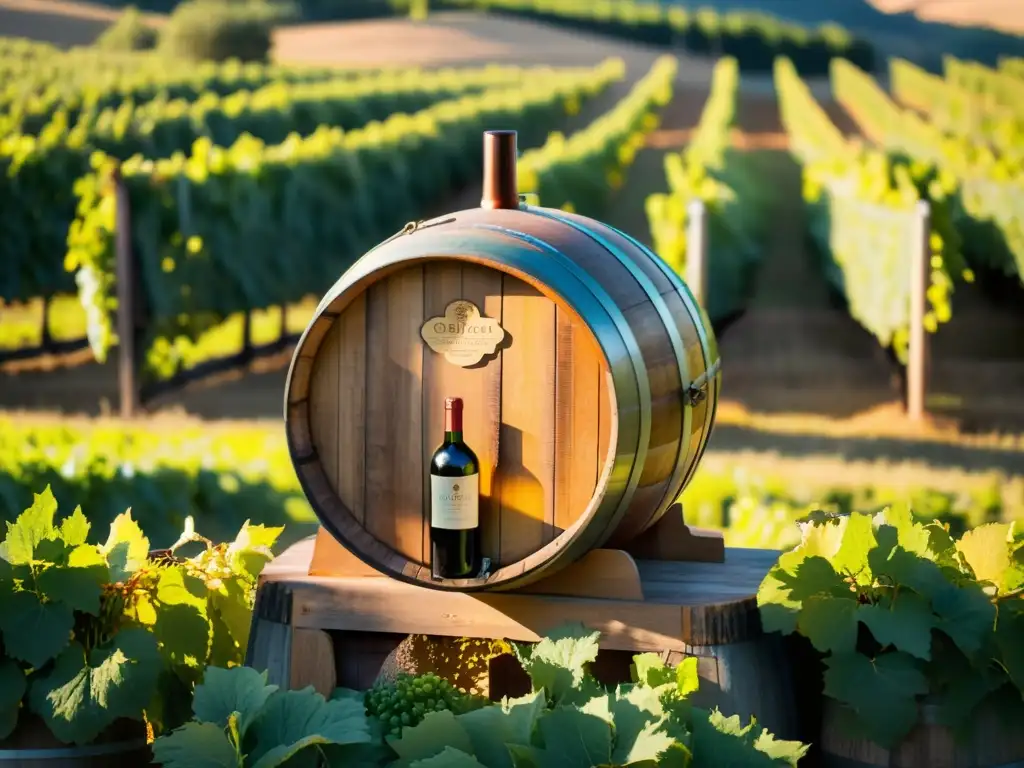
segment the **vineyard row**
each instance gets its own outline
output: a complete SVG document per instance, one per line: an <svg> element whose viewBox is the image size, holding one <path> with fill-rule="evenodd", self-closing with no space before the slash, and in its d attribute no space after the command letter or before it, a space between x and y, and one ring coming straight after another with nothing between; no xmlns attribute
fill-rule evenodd
<svg viewBox="0 0 1024 768"><path fill-rule="evenodd" d="M21 300L73 290L73 285L61 261L75 208L74 183L90 172L90 160L97 150L120 161L139 154L151 160L167 158L176 153L190 153L198 140L227 148L244 136L271 145L282 144L291 134L308 137L325 128L353 130L401 113L413 113L443 101L496 88L521 86L533 79L587 78L589 70L551 70L544 68L486 67L478 69L429 71L409 70L354 79L306 83L276 83L257 90L218 96L212 92L194 101L160 99L138 107L129 100L120 107L82 115L72 128L62 111L36 136L13 133L0 139L0 227L6 232L0 250L0 300ZM620 77L622 64L611 63L602 72Z"/></svg>

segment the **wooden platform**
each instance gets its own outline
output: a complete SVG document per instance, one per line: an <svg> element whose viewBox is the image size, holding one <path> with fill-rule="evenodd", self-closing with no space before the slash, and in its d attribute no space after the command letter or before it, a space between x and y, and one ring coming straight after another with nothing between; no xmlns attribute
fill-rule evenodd
<svg viewBox="0 0 1024 768"><path fill-rule="evenodd" d="M529 593L453 592L419 587L377 575L364 565L363 575L345 577L312 575L316 536L295 544L264 570L258 591L246 664L268 671L271 682L291 689L312 685L326 695L337 686L364 689L372 685L386 657L409 635L491 638L530 642L539 640L547 631L569 622L579 622L601 632L602 654L619 657L615 666L628 678L628 660L636 652L657 652L672 664L687 656L697 656L702 680L697 702L703 706L719 706L725 714L752 715L782 738L794 732L788 662L777 636L763 636L755 597L759 584L780 554L774 550L725 549L724 562L679 562L635 559L640 588L628 598L566 596L566 583L587 581L587 574L615 573L617 554L633 562L632 557L616 550L595 550L559 574L529 587ZM615 587L612 581L594 586L595 590ZM491 690L492 698L504 692Z"/></svg>

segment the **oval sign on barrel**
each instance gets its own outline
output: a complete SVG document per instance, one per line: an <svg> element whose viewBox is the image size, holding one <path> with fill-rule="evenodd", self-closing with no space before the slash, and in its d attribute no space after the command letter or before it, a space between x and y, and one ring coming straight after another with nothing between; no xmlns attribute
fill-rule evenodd
<svg viewBox="0 0 1024 768"><path fill-rule="evenodd" d="M467 366L475 365L486 356L493 354L505 337L505 331L495 319L482 316L478 307L471 302L461 299L448 304L442 316L429 318L421 327L421 336L433 352L443 355L446 360L454 365Z"/></svg>

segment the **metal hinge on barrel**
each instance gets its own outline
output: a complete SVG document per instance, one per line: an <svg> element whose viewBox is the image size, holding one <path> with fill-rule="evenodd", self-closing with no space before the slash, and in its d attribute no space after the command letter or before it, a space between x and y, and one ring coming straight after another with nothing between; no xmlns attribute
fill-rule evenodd
<svg viewBox="0 0 1024 768"><path fill-rule="evenodd" d="M695 406L704 401L707 397L707 388L710 382L720 369L720 359L714 362L711 367L693 381L689 385L686 391L686 395L688 402L691 407Z"/></svg>

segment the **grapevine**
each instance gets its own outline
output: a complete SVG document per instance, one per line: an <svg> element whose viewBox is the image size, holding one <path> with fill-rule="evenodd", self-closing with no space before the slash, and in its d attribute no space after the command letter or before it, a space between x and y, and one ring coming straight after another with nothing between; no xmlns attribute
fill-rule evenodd
<svg viewBox="0 0 1024 768"><path fill-rule="evenodd" d="M459 690L448 681L431 672L417 676L400 673L394 682L375 684L365 695L366 712L379 721L387 734L399 736L404 728L417 726L428 712L450 711L457 714L482 706L486 700Z"/></svg>
<svg viewBox="0 0 1024 768"><path fill-rule="evenodd" d="M113 518L103 544L88 542L92 524L80 508L57 520L58 503L48 485L12 523L0 545L0 599L6 607L0 619L0 662L5 688L0 704L0 741L15 729L21 708L37 714L61 743L88 744L119 719L144 720L156 732L179 725L176 713L208 665L231 666L241 664L247 645L254 584L281 530L244 524L232 542L216 545L196 535L189 519L184 533L166 554L152 553L149 540L128 511ZM175 555L175 549L198 542L205 545L205 552L192 558Z"/></svg>
<svg viewBox="0 0 1024 768"><path fill-rule="evenodd" d="M720 321L741 309L749 292L760 252L756 242L761 217L759 207L749 193L753 182L740 155L730 150L730 131L735 118L737 93L739 85L739 68L734 58L722 58L715 66L710 95L690 144L682 153L666 155L664 166L670 193L652 195L644 202L655 250L666 263L682 275L685 271L687 247L686 231L689 204L696 199L704 201L709 221L709 294L704 303L712 321Z"/></svg>
<svg viewBox="0 0 1024 768"><path fill-rule="evenodd" d="M1024 631L1024 573L1019 555L1023 542L1008 523L987 523L955 539L945 524L917 522L905 506L874 514L815 515L803 525L801 544L781 557L759 588L758 604L765 631L802 634L824 658L824 694L846 707L860 733L887 749L895 749L920 721L919 704L929 697L936 709L936 722L948 725L957 737L972 729L987 704L998 702L1012 723L1024 713L1020 690L1024 687L1024 664L1018 651Z"/></svg>
<svg viewBox="0 0 1024 768"><path fill-rule="evenodd" d="M309 137L292 136L282 144L268 147L251 137L243 137L226 149L206 140L197 141L191 154L154 162L136 156L121 166L132 204L133 237L150 306L149 339L190 340L234 312L294 302L311 293L320 294L352 260L410 220L421 216L425 206L478 173L480 130L497 122L519 129L524 144L537 143L566 109L622 76L623 63L613 60L592 69L547 77L542 84L496 89L443 102L411 115L399 114L347 134L324 126ZM101 360L110 346L112 329L109 313L114 302L113 217L111 190L105 181L105 159L99 158L96 171L78 184L79 217L70 230L67 267L78 270L77 278L90 320L90 341Z"/></svg>
<svg viewBox="0 0 1024 768"><path fill-rule="evenodd" d="M848 63L836 62L833 68L833 87L836 97L857 120L872 139L889 151L905 153L916 159L932 164L943 185L944 210L938 210L939 221L946 229L939 233L948 244L953 230L968 250L967 255L973 265L1004 273L1024 281L1024 196L1021 192L1024 175L1024 154L1021 150L1017 132L1018 121L1003 115L1002 131L1010 148L1004 152L988 143L989 133L982 142L975 137L945 133L941 116L926 121L913 112L898 107L870 76ZM966 83L952 77L955 67L946 72L955 97L968 105L957 107L944 105L943 109L984 116L986 109L974 109L964 91L971 92ZM948 261L953 249L946 248L939 258L947 261L949 274L956 274L959 261ZM900 78L913 77L913 70L895 65ZM981 68L986 74L994 71Z"/></svg>
<svg viewBox="0 0 1024 768"><path fill-rule="evenodd" d="M960 237L953 220L959 187L954 176L933 165L883 153L842 138L787 60L778 60L775 75L783 122L798 157L804 161L804 191L810 222L810 233L825 261L825 272L834 286L846 296L852 316L873 333L883 346L892 347L900 360L906 360L909 319L910 256L913 243L914 207L919 200L927 200L931 210L931 283L927 292L929 310L924 319L926 329L933 332L952 315L950 300L955 278L971 279L960 252ZM851 65L845 62L833 63L833 88L842 91L855 87Z"/></svg>
<svg viewBox="0 0 1024 768"><path fill-rule="evenodd" d="M75 282L62 261L79 197L74 188L95 169L90 160L99 149L111 160L124 160L138 154L153 160L192 150L196 140L202 138L201 146L251 145L253 137L270 146L286 143L293 134L310 137L331 132L325 126L352 131L402 113L412 113L454 98L546 78L586 78L591 71L491 66L475 69L401 70L352 76L289 78L285 69L279 82L265 80L281 70L229 68L223 67L171 85L166 94L160 90L164 81L152 77L112 90L94 84L69 85L59 78L56 92L39 103L29 95L0 115L0 228L6 233L0 245L0 300L17 301L75 291ZM190 83L211 84L211 90L196 92ZM101 282L86 280L85 294ZM253 91L240 87L249 82L261 85ZM237 90L222 94L233 83L241 84ZM82 97L75 102L68 93Z"/></svg>
<svg viewBox="0 0 1024 768"><path fill-rule="evenodd" d="M679 64L672 56L658 58L648 72L614 108L567 138L560 134L552 134L542 147L525 152L518 165L519 188L521 193L536 194L542 206L555 208L569 208L584 215L598 217L603 213L615 190L619 189L647 135L657 127L659 111L672 99L672 84Z"/></svg>

